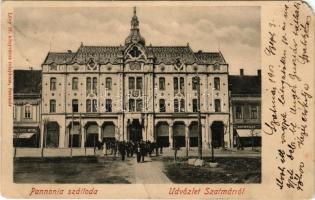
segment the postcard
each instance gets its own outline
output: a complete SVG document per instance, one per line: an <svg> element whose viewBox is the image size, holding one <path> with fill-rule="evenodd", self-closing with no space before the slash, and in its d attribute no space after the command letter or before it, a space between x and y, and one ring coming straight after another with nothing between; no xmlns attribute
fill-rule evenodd
<svg viewBox="0 0 315 200"><path fill-rule="evenodd" d="M310 6L302 1L110 1L6 1L2 3L1 118L1 194L4 198L59 199L314 199L314 104L314 14Z"/></svg>

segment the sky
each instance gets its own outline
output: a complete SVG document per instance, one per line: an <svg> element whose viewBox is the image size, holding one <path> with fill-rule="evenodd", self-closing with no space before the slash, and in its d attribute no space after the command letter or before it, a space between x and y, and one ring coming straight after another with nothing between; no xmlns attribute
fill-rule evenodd
<svg viewBox="0 0 315 200"><path fill-rule="evenodd" d="M148 6L142 7L137 7L137 15L140 22L140 33L145 39L147 45L151 44L160 46L181 45L189 45L195 51L199 50L212 52L221 51L230 68L229 67L230 74L239 74L239 69L243 67L245 74L252 75L257 74L257 69L261 69L260 62L260 7L192 7L158 6L152 7ZM34 69L41 69L41 65L49 51L54 52L64 52L68 50L76 51L79 47L81 42L85 45L107 45L114 46L123 44L130 31L130 21L133 14L133 7L109 7L71 8L67 8L18 8L15 10L14 23L14 63L16 69L29 69L30 66Z"/></svg>

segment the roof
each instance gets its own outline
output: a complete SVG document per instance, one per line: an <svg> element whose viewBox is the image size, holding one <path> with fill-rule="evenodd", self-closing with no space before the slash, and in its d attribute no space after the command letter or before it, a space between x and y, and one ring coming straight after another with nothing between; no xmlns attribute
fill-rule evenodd
<svg viewBox="0 0 315 200"><path fill-rule="evenodd" d="M73 58L75 54L76 53L68 52L49 52L44 62L44 64L50 64L54 63L59 64L65 64L71 61Z"/></svg>
<svg viewBox="0 0 315 200"><path fill-rule="evenodd" d="M42 75L41 70L14 70L14 94L40 94L41 87Z"/></svg>
<svg viewBox="0 0 315 200"><path fill-rule="evenodd" d="M177 59L179 59L184 63L195 63L196 61L196 59L193 52L189 46L151 46L146 48L150 51L156 59L157 64L158 63L162 63L168 64L175 63Z"/></svg>
<svg viewBox="0 0 315 200"><path fill-rule="evenodd" d="M200 64L212 64L217 63L222 64L226 64L225 60L222 55L221 52L205 52L199 51L196 53L194 53L196 58Z"/></svg>
<svg viewBox="0 0 315 200"><path fill-rule="evenodd" d="M101 64L112 63L118 63L120 58L123 56L123 46L85 46L81 45L76 53L70 52L59 53L55 52L49 52L43 64L50 64L54 63L59 64L72 64L74 63L85 64L92 58L94 58L94 61ZM189 64L197 63L200 64L212 64L217 63L222 64L226 64L226 63L221 52L202 52L200 51L196 53L187 45L185 46L146 46L145 49L147 54L155 58L156 63L173 64L179 59L184 63Z"/></svg>
<svg viewBox="0 0 315 200"><path fill-rule="evenodd" d="M257 76L239 75L230 75L229 78L229 90L230 90L232 95L261 95L261 76Z"/></svg>

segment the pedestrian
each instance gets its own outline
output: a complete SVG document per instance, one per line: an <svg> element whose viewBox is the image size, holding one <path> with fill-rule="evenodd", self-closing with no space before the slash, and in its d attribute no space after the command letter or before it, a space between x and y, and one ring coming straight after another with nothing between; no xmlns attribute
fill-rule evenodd
<svg viewBox="0 0 315 200"><path fill-rule="evenodd" d="M141 162L144 162L144 157L146 152L146 148L145 143L146 142L142 141L140 143L140 150L141 158Z"/></svg>
<svg viewBox="0 0 315 200"><path fill-rule="evenodd" d="M136 147L137 162L138 164L140 162L141 156L141 149L140 144L141 143L137 142Z"/></svg>
<svg viewBox="0 0 315 200"><path fill-rule="evenodd" d="M155 142L155 147L154 145L155 149L156 156L159 156L159 150L158 152L159 147L158 143L159 145L159 142Z"/></svg>
<svg viewBox="0 0 315 200"><path fill-rule="evenodd" d="M118 148L118 143L119 142L115 141L113 142L114 156L115 157L116 157Z"/></svg>
<svg viewBox="0 0 315 200"><path fill-rule="evenodd" d="M125 145L125 146L127 157L130 157L130 142L126 142Z"/></svg>
<svg viewBox="0 0 315 200"><path fill-rule="evenodd" d="M135 151L136 151L136 147L134 143L133 142L132 140L130 143L130 155L132 158Z"/></svg>
<svg viewBox="0 0 315 200"><path fill-rule="evenodd" d="M103 140L103 155L106 156L107 156L107 145L105 140Z"/></svg>
<svg viewBox="0 0 315 200"><path fill-rule="evenodd" d="M123 141L119 143L119 153L120 151L122 161L124 161L125 160L126 150L125 142Z"/></svg>

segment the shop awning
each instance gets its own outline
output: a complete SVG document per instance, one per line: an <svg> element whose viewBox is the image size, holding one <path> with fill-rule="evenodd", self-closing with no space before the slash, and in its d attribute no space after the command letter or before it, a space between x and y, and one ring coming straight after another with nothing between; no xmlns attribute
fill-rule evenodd
<svg viewBox="0 0 315 200"><path fill-rule="evenodd" d="M250 137L254 136L259 137L261 136L261 130L259 129L253 129L255 130L247 129L236 129L237 132L239 137Z"/></svg>
<svg viewBox="0 0 315 200"><path fill-rule="evenodd" d="M32 137L35 133L14 133L14 138L24 139L28 139Z"/></svg>

